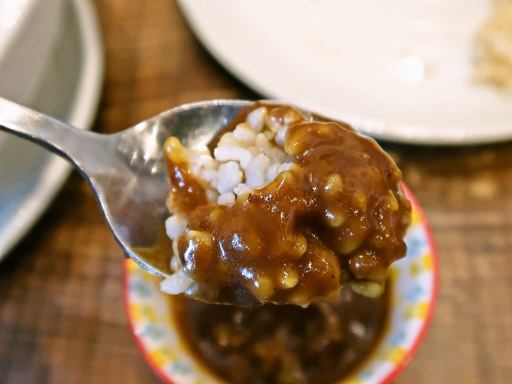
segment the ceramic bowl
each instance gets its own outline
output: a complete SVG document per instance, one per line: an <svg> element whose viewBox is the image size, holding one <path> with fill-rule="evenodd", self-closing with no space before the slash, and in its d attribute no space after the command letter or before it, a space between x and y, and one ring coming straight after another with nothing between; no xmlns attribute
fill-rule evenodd
<svg viewBox="0 0 512 384"><path fill-rule="evenodd" d="M388 326L375 349L360 367L348 377L344 378L340 383L363 384L389 383L394 380L411 360L424 337L431 321L437 293L438 263L436 250L428 224L421 208L409 191L405 191L413 206L413 221L406 238L408 249L407 256L392 266L392 276L393 280L391 298L392 307ZM147 362L163 382L180 384L219 383L220 381L198 363L185 344L172 318L173 304L158 290L158 280L138 267L134 262L127 260L125 264L125 304L130 326L137 344Z"/></svg>

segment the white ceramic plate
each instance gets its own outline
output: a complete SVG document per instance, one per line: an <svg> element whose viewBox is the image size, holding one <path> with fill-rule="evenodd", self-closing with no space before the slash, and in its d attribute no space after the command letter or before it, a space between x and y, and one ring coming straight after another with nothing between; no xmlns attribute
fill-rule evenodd
<svg viewBox="0 0 512 384"><path fill-rule="evenodd" d="M474 34L489 12L491 0L458 0L442 1L420 0L279 0L242 1L236 0L179 0L182 10L199 38L218 60L244 82L267 97L286 100L313 110L330 117L347 121L366 133L378 138L402 142L429 144L466 144L512 139L512 101L489 87L475 85L471 80Z"/></svg>
<svg viewBox="0 0 512 384"><path fill-rule="evenodd" d="M60 22L62 18L63 0L0 0L0 95L16 102L26 103L38 84L44 71L59 31ZM6 136L1 133L0 142Z"/></svg>
<svg viewBox="0 0 512 384"><path fill-rule="evenodd" d="M90 128L95 114L103 77L103 55L95 16L88 0L72 0L63 2L61 25L55 45L38 84L27 104L35 109L66 121L80 128ZM0 147L0 260L4 257L7 253L34 223L60 188L70 171L69 165L62 160L33 144L8 135Z"/></svg>

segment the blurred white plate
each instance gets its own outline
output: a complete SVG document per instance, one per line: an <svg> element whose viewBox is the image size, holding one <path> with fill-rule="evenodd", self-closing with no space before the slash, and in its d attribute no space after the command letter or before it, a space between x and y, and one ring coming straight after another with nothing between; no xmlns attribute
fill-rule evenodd
<svg viewBox="0 0 512 384"><path fill-rule="evenodd" d="M92 124L100 94L103 74L103 56L96 19L88 0L66 0L62 4L59 26L56 39L37 85L26 104L36 109L66 121L78 127L88 129ZM69 164L33 144L7 135L0 148L0 260L4 257L7 253L28 230L50 202L63 183L70 170Z"/></svg>
<svg viewBox="0 0 512 384"><path fill-rule="evenodd" d="M35 89L43 73L57 36L59 21L61 20L62 0L0 0L0 95L17 102L26 103ZM7 136L5 133L0 133L0 146Z"/></svg>
<svg viewBox="0 0 512 384"><path fill-rule="evenodd" d="M15 101L24 102L34 89L43 72L58 33L59 26L62 15L62 0L0 0L0 91L2 96Z"/></svg>
<svg viewBox="0 0 512 384"><path fill-rule="evenodd" d="M491 2L487 0L460 0L442 1L420 0L304 0L256 1L220 0L211 2L200 0L179 0L181 8L199 38L218 60L244 82L267 97L287 100L331 117L347 121L366 133L378 138L402 142L429 144L465 144L497 141L512 138L512 101L489 87L475 85L471 82L473 39L475 32L488 15Z"/></svg>

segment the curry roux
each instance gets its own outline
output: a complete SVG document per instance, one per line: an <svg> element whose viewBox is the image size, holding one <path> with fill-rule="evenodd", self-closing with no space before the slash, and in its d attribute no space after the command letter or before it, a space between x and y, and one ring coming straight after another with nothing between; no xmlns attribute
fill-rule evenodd
<svg viewBox="0 0 512 384"><path fill-rule="evenodd" d="M323 121L309 117L290 107L269 107L267 118L278 122L291 121L284 146L285 152L293 158L297 166L278 175L275 180L263 188L239 197L232 207L207 203L204 187L188 170L187 161L179 161L180 143L170 141L166 148L171 186L171 198L175 207L188 216L188 230L178 238L178 253L185 272L195 280L198 288L190 296L210 301L219 301L243 304L259 302L290 303L306 306L316 297L337 298L342 286L352 283L353 288L370 283L384 284L390 264L405 255L406 247L403 238L410 221L411 206L399 187L401 173L392 159L372 140L357 133L347 124Z"/></svg>
<svg viewBox="0 0 512 384"><path fill-rule="evenodd" d="M268 304L254 308L207 304L177 296L170 297L172 304L172 317L187 345L199 362L228 383L259 384L269 383L284 384L323 384L336 383L354 372L375 349L388 324L390 312L390 283L388 282L385 292L378 298L368 298L352 293L350 289L343 289L339 298L336 302L316 301L306 309L291 305L276 305Z"/></svg>

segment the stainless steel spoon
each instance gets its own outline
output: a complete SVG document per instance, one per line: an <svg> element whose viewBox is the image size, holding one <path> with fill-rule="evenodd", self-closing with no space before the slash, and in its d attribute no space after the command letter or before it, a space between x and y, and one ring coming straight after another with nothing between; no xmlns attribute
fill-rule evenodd
<svg viewBox="0 0 512 384"><path fill-rule="evenodd" d="M168 264L156 265L137 252L138 248L153 246L157 243L168 213L164 203L169 192L163 148L164 141L170 136L177 136L186 145L207 144L216 133L227 125L241 109L253 103L248 101L236 100L214 100L187 104L171 109L121 132L109 135L80 130L63 122L0 97L0 129L37 143L71 162L88 182L95 193L102 212L115 237L128 256L149 272L161 277L168 276L170 272Z"/></svg>

